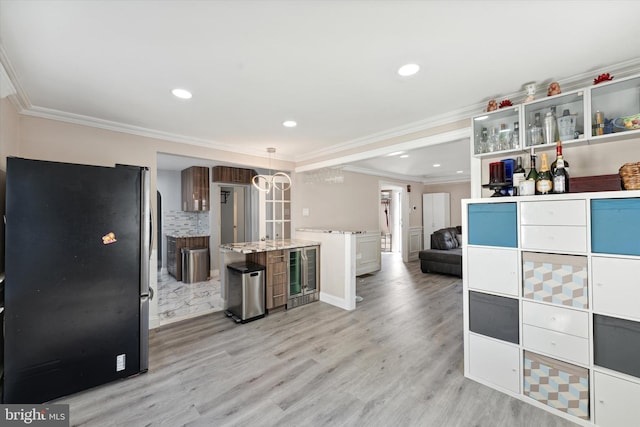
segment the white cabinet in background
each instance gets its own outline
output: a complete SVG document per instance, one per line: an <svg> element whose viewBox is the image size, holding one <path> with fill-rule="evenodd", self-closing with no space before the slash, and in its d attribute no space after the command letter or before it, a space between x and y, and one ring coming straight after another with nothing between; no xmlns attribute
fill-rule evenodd
<svg viewBox="0 0 640 427"><path fill-rule="evenodd" d="M479 247L468 247L467 270L469 288L479 290L514 296L518 296L519 290L518 263L518 254L517 250L511 249L487 248Z"/></svg>
<svg viewBox="0 0 640 427"><path fill-rule="evenodd" d="M640 319L640 260L635 259L609 258L593 256L592 261L593 293L593 310L599 313Z"/></svg>
<svg viewBox="0 0 640 427"><path fill-rule="evenodd" d="M433 232L446 227L450 227L450 197L449 193L428 193L423 195L423 211L424 249L430 249L430 237Z"/></svg>
<svg viewBox="0 0 640 427"><path fill-rule="evenodd" d="M640 384L615 377L595 371L594 376L595 404L594 412L596 425L600 427L632 427L638 425L637 411L640 406Z"/></svg>

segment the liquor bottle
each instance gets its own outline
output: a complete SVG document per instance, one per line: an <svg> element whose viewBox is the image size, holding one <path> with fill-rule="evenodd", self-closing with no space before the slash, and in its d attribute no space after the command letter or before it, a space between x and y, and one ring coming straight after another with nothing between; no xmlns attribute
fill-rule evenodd
<svg viewBox="0 0 640 427"><path fill-rule="evenodd" d="M546 153L542 153L541 158L541 163L540 170L536 182L536 194L548 194L552 192L553 186L553 178L549 169L548 161L548 157Z"/></svg>
<svg viewBox="0 0 640 427"><path fill-rule="evenodd" d="M552 175L555 173L556 166L557 164L557 157L564 154L562 152L562 142L558 139L556 146L556 160L552 163L550 168ZM569 163L565 160L564 159L564 155L563 157L564 163L564 167L566 172L569 173Z"/></svg>
<svg viewBox="0 0 640 427"><path fill-rule="evenodd" d="M530 170L525 180L520 183L519 191L519 195L524 196L533 195L536 193L535 186L538 175L536 168L535 159L535 155L532 147L530 158Z"/></svg>
<svg viewBox="0 0 640 427"><path fill-rule="evenodd" d="M568 193L569 191L569 175L566 169L565 164L562 153L562 148L560 142L558 142L557 149L557 156L556 161L554 161L555 168L552 173L553 179L553 193L557 194Z"/></svg>
<svg viewBox="0 0 640 427"><path fill-rule="evenodd" d="M511 148L519 148L520 145L519 140L519 122L515 121L513 125L514 126L513 131L512 144Z"/></svg>
<svg viewBox="0 0 640 427"><path fill-rule="evenodd" d="M513 195L515 196L520 195L519 190L520 182L525 179L525 170L522 165L522 157L518 156L516 162L516 167L513 173Z"/></svg>

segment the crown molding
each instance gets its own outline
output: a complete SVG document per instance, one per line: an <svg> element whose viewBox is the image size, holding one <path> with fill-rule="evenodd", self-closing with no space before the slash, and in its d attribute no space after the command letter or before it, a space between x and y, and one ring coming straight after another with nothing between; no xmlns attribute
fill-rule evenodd
<svg viewBox="0 0 640 427"><path fill-rule="evenodd" d="M8 57L1 41L0 42L0 68L2 68L2 79L3 85L7 85L10 86L5 96L5 89L2 89L2 97L8 96L11 101L18 112L22 112L32 106L28 97L20 84L15 71Z"/></svg>
<svg viewBox="0 0 640 427"><path fill-rule="evenodd" d="M334 145L320 150L312 151L300 156L296 156L295 161L300 162L337 154L344 151L361 147L397 137L426 130L461 120L469 119L473 116L486 111L487 100L494 98L499 99L509 99L515 104L522 103L526 96L524 85L519 90L499 96L489 97L475 104L471 105L426 119L418 121ZM620 78L640 73L640 57L610 66L603 66L563 79L548 78L537 84L538 93L543 93L551 82L556 81L561 85L562 90L566 92L590 86L595 78L601 73L608 72Z"/></svg>
<svg viewBox="0 0 640 427"><path fill-rule="evenodd" d="M327 167L337 166L361 160L364 160L389 154L395 151L402 151L415 149L471 137L471 127L463 128L438 134L428 136L396 144L348 155L341 157L337 157L301 166L295 168L295 172L302 172Z"/></svg>
<svg viewBox="0 0 640 427"><path fill-rule="evenodd" d="M380 177L389 178L402 181L421 182L423 181L424 177L420 176L407 175L384 171L366 168L350 165L345 165L341 170L345 171Z"/></svg>
<svg viewBox="0 0 640 427"><path fill-rule="evenodd" d="M181 135L112 121L97 118L89 116L65 112L53 109L32 106L19 112L22 114L29 116L54 120L96 128L162 140L173 142L199 146L233 153L258 157L269 158L269 152L257 153L253 150L238 148L238 145L232 145L224 144L209 140ZM271 157L280 160L293 162L292 159L276 155L274 152Z"/></svg>

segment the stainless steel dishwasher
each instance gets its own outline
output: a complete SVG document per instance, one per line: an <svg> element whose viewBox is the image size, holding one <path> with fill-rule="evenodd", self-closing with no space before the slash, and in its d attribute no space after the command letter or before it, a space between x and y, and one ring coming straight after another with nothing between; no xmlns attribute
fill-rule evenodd
<svg viewBox="0 0 640 427"><path fill-rule="evenodd" d="M260 318L265 317L265 266L253 263L241 262L227 265L228 281L228 308L224 313L238 323L243 323Z"/></svg>

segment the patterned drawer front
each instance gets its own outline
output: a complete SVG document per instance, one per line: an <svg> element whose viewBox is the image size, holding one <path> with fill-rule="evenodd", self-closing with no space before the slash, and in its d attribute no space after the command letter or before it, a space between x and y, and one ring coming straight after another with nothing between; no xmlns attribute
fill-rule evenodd
<svg viewBox="0 0 640 427"><path fill-rule="evenodd" d="M524 378L523 391L525 395L554 408L577 417L589 420L589 373L587 369L579 367L534 353L524 351Z"/></svg>
<svg viewBox="0 0 640 427"><path fill-rule="evenodd" d="M582 256L559 255L522 252L523 264L523 296L530 299L579 308L588 308L588 281L587 258Z"/></svg>

